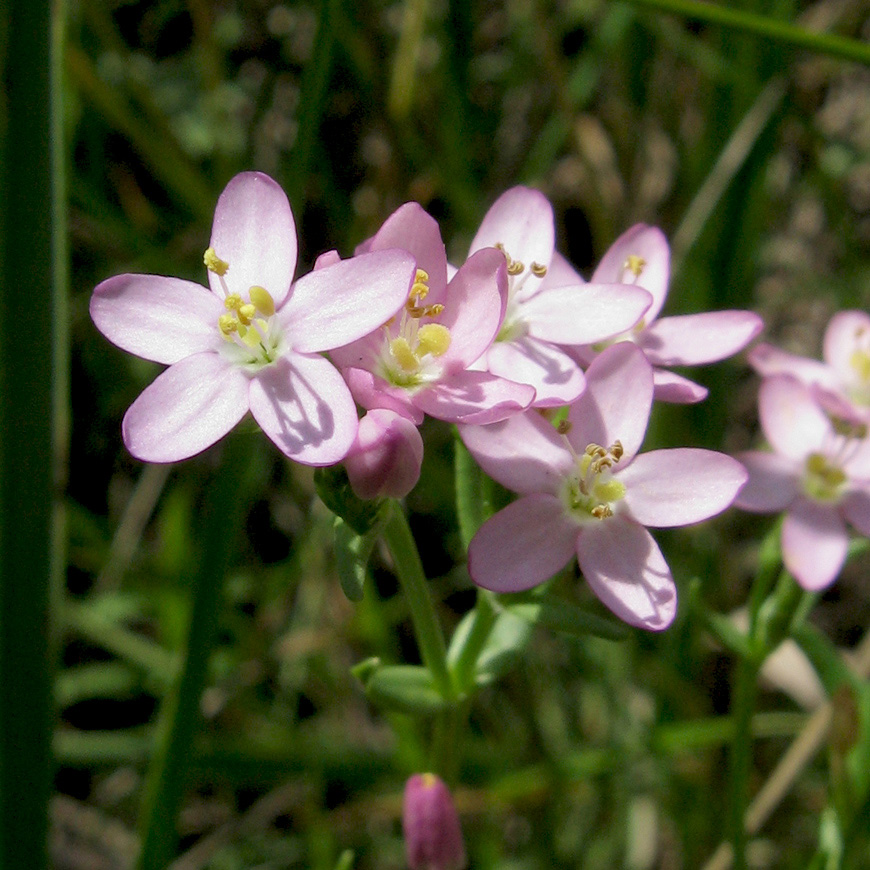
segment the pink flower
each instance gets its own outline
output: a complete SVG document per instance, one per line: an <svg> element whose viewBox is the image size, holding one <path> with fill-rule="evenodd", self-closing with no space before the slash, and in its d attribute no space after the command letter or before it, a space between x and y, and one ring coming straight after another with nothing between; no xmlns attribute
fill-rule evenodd
<svg viewBox="0 0 870 870"><path fill-rule="evenodd" d="M147 462L170 462L187 458L209 447L233 428L248 411L282 452L298 462L326 466L344 458L357 432L357 414L352 397L340 374L320 353L359 337L393 315L406 299L414 270L412 259L406 253L382 251L340 262L293 281L297 252L295 225L289 202L278 184L264 174L249 171L233 178L218 199L209 249L205 256L211 290L182 279L149 275L120 275L102 282L93 293L89 309L95 324L110 341L133 354L170 366L130 406L123 421L124 441L132 455Z"/></svg>
<svg viewBox="0 0 870 870"><path fill-rule="evenodd" d="M844 521L849 521L862 535L870 535L870 445L866 424L857 426L830 418L814 399L812 388L787 375L774 375L763 380L759 392L759 413L762 429L774 452L751 451L739 456L749 471L749 481L736 500L736 505L744 510L761 513L786 512L781 538L784 565L803 587L810 590L821 589L832 583L842 568L847 553L848 535Z"/></svg>
<svg viewBox="0 0 870 870"><path fill-rule="evenodd" d="M403 830L405 841L407 863L410 870L462 870L468 865L461 828L449 789L439 777L430 772L411 776L406 783L403 804Z"/></svg>
<svg viewBox="0 0 870 870"><path fill-rule="evenodd" d="M552 407L571 403L582 393L585 381L581 368L566 351L566 347L602 341L633 327L651 304L652 297L640 288L620 285L618 296L610 286L586 284L582 278L554 248L554 219L552 206L543 194L536 190L518 186L503 193L489 209L470 247L471 254L488 247L497 247L505 253L508 266L508 298L504 319L494 342L478 365L495 374L532 385L536 390L535 407Z"/></svg>
<svg viewBox="0 0 870 870"><path fill-rule="evenodd" d="M814 388L817 398L834 416L857 421L870 422L870 315L860 310L849 310L834 314L826 329L823 344L823 362L789 353L766 343L759 344L748 355L749 362L762 377L778 374L787 374Z"/></svg>
<svg viewBox="0 0 870 870"><path fill-rule="evenodd" d="M493 426L460 427L463 441L486 473L522 497L486 521L469 544L469 573L476 584L498 592L517 592L538 585L565 566L576 555L583 575L601 601L628 624L658 631L669 626L676 612L676 590L667 562L645 526L664 527L688 525L708 518L727 508L746 479L745 469L733 458L711 451L691 448L659 450L637 455L648 423L653 396L653 370L642 352L631 343L618 343L599 354L586 372L587 390L571 408L562 434L537 413L529 412Z"/></svg>
<svg viewBox="0 0 870 870"><path fill-rule="evenodd" d="M695 366L719 361L742 350L763 328L763 320L753 312L738 310L712 312L661 318L657 319L667 297L670 272L670 253L666 238L658 228L637 224L620 236L607 251L593 275L590 284L641 286L652 294L653 303L638 325L614 341L632 341L640 347L654 366L655 398L661 401L680 403L695 403L705 398L708 391L700 385L667 369L672 366ZM601 348L590 345L576 350L581 363L589 364Z"/></svg>
<svg viewBox="0 0 870 870"><path fill-rule="evenodd" d="M345 465L352 489L359 498L372 499L382 495L401 499L411 491L419 479L424 449L420 433L412 421L392 411L384 409L372 409L360 421L357 436L345 460Z"/></svg>
<svg viewBox="0 0 870 870"><path fill-rule="evenodd" d="M446 254L437 223L416 202L401 206L362 249L373 252L402 247L417 260L417 276L401 313L365 337L333 352L331 357L340 366L357 401L366 409L387 408L420 424L425 414L451 422L485 423L500 420L527 407L534 398L534 388L482 371L470 370L473 363L485 352L496 336L504 314L507 291L507 275L504 254L494 249L484 249L471 256L449 281Z"/></svg>

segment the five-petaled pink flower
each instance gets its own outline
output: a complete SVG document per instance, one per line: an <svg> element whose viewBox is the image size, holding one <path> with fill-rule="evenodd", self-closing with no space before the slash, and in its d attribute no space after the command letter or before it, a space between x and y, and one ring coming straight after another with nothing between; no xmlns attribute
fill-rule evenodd
<svg viewBox="0 0 870 870"><path fill-rule="evenodd" d="M475 367L484 368L494 374L532 385L537 392L533 407L551 407L570 404L582 393L586 381L581 368L566 349L571 346L600 342L632 328L652 303L652 296L640 287L596 285L588 284L554 248L554 218L552 206L543 194L533 189L517 186L503 193L488 210L470 246L471 254L489 246L503 250L507 261L508 297L504 318L495 341Z"/></svg>
<svg viewBox="0 0 870 870"><path fill-rule="evenodd" d="M654 367L655 399L675 403L694 403L703 400L709 391L702 386L667 369L672 366L695 366L723 360L741 350L762 330L763 322L757 314L742 310L731 310L658 318L667 296L670 274L670 252L666 238L659 228L637 224L621 235L607 251L592 276L590 284L641 286L652 294L653 302L640 323L631 330L609 341L632 341L640 347ZM582 364L589 364L601 348L593 343L574 350Z"/></svg>
<svg viewBox="0 0 870 870"><path fill-rule="evenodd" d="M653 371L644 354L634 344L622 342L603 351L587 369L587 389L571 408L561 432L533 411L492 426L461 426L461 437L472 454L489 476L522 496L485 522L469 546L469 572L476 584L498 592L516 592L538 585L565 566L575 554L584 577L604 604L629 624L655 630L667 628L676 613L676 590L669 567L647 527L683 526L706 519L728 508L748 475L736 459L712 451L692 448L659 450L637 455L647 427L653 396Z"/></svg>
<svg viewBox="0 0 870 870"><path fill-rule="evenodd" d="M406 300L415 270L412 258L402 251L380 251L342 261L293 281L297 255L295 223L287 197L275 181L262 173L246 172L231 180L217 202L210 245L204 259L209 271L210 290L186 280L152 275L121 275L102 282L94 291L89 310L98 329L118 346L143 358L170 365L130 406L123 421L124 442L134 457L151 462L173 462L200 453L230 431L249 410L266 434L290 458L309 465L328 465L343 459L357 432L357 412L346 383L322 353L360 337L393 316Z"/></svg>
<svg viewBox="0 0 870 870"><path fill-rule="evenodd" d="M528 407L536 394L532 387L483 371L472 371L471 367L493 342L503 318L507 297L507 271L504 254L490 247L474 253L449 281L446 254L437 222L416 203L407 203L394 212L362 250L373 252L395 248L406 250L416 259L417 275L402 312L363 338L333 351L332 358L341 368L357 401L366 409L387 408L420 424L425 414L450 422L486 423L501 420Z"/></svg>
<svg viewBox="0 0 870 870"><path fill-rule="evenodd" d="M848 535L844 520L849 521L862 535L870 535L870 442L867 438L867 425L831 417L817 402L812 387L788 375L778 374L763 379L759 392L759 416L764 435L775 452L749 451L738 456L749 471L749 480L734 504L747 511L763 513L786 511L781 537L784 565L803 587L810 590L821 589L832 583L841 570L847 553Z"/></svg>

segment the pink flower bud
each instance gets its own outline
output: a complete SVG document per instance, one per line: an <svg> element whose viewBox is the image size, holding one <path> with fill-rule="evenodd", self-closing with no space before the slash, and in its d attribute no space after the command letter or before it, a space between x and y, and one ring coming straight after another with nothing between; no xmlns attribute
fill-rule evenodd
<svg viewBox="0 0 870 870"><path fill-rule="evenodd" d="M468 865L458 817L449 789L439 777L430 772L411 776L405 786L403 812L403 826L406 848L406 859L410 870L462 870Z"/></svg>
<svg viewBox="0 0 870 870"><path fill-rule="evenodd" d="M360 421L357 437L345 460L345 464L350 482L355 494L361 499L372 499L382 495L401 499L415 486L419 478L423 454L423 443L416 426L408 419L392 411L384 409L375 409L368 412Z"/></svg>

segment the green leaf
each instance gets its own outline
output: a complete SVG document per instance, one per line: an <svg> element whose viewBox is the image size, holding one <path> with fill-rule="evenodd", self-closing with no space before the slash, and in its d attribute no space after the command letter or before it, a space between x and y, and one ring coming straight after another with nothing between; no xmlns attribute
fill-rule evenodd
<svg viewBox="0 0 870 870"><path fill-rule="evenodd" d="M348 524L357 534L364 535L374 528L382 519L386 502L382 499L368 500L361 499L354 494L343 465L315 469L314 481L317 494L329 509Z"/></svg>
<svg viewBox="0 0 870 870"><path fill-rule="evenodd" d="M502 611L496 620L477 662L476 669L476 681L478 685L487 685L494 682L521 661L524 650L532 634L533 626L529 621L507 611Z"/></svg>
<svg viewBox="0 0 870 870"><path fill-rule="evenodd" d="M426 715L438 713L446 708L448 704L438 691L431 674L427 668L415 665L396 665L383 667L375 671L366 683L366 694L372 702L384 709L416 715Z"/></svg>
<svg viewBox="0 0 870 870"><path fill-rule="evenodd" d="M335 549L336 565L342 590L351 602L360 602L363 596L368 564L373 549L378 537L378 529L377 525L364 534L358 534L340 517L336 517L334 524Z"/></svg>
<svg viewBox="0 0 870 870"><path fill-rule="evenodd" d="M533 624L542 626L556 632L577 637L595 636L611 640L622 640L629 636L629 630L625 624L613 621L589 612L567 601L545 594L536 597L532 600L507 605L507 611Z"/></svg>

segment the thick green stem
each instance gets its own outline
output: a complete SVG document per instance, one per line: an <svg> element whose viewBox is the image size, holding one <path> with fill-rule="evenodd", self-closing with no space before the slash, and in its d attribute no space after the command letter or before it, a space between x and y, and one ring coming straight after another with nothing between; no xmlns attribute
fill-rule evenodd
<svg viewBox="0 0 870 870"><path fill-rule="evenodd" d="M423 662L430 672L438 690L445 699L453 700L455 692L447 665L444 636L432 602L419 554L401 505L394 501L383 529L383 538L392 555L397 576L402 586L409 607L418 645Z"/></svg>

